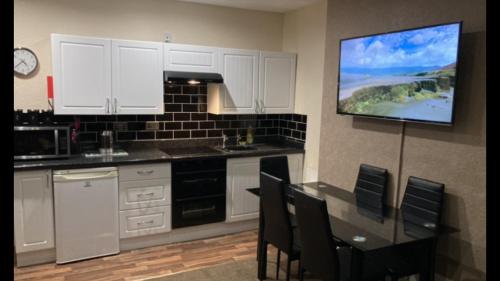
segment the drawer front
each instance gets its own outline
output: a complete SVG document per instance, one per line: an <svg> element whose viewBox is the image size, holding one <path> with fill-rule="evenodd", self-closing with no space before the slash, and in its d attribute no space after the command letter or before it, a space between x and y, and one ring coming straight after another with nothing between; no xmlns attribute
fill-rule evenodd
<svg viewBox="0 0 500 281"><path fill-rule="evenodd" d="M142 165L122 166L119 169L119 181L140 180L154 179L165 178L171 178L171 163L162 163L160 164L146 164Z"/></svg>
<svg viewBox="0 0 500 281"><path fill-rule="evenodd" d="M120 211L120 238L125 238L148 235L153 234L167 232L171 230L171 206L162 206L160 207L146 208L140 209Z"/></svg>
<svg viewBox="0 0 500 281"><path fill-rule="evenodd" d="M158 206L166 206L171 204L171 179L155 179L153 180L131 181L120 182L119 189L120 210L136 209L141 208L146 208Z"/></svg>

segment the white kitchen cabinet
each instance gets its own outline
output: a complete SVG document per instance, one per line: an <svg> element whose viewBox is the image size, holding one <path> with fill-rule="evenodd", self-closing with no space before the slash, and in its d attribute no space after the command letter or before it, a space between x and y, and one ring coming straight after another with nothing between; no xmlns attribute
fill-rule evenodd
<svg viewBox="0 0 500 281"><path fill-rule="evenodd" d="M220 54L220 61L221 73L224 80L224 84L208 84L208 112L215 114L242 114L265 113L294 113L296 72L296 55L288 53L232 49L221 49Z"/></svg>
<svg viewBox="0 0 500 281"><path fill-rule="evenodd" d="M50 170L39 170L35 171L14 172L14 224L16 253L21 253L54 248L54 223L53 200L53 190Z"/></svg>
<svg viewBox="0 0 500 281"><path fill-rule="evenodd" d="M155 42L130 41L56 34L51 34L54 89L54 114L98 115L123 114L160 114L164 113L163 94L163 43Z"/></svg>
<svg viewBox="0 0 500 281"><path fill-rule="evenodd" d="M224 84L219 84L217 88L210 88L208 96L208 112L218 114L229 114L233 113L246 114L258 113L257 108L258 95L259 91L258 87L259 51L232 49L221 49L220 56L221 73L224 80Z"/></svg>
<svg viewBox="0 0 500 281"><path fill-rule="evenodd" d="M226 217L226 221L230 222L239 221L257 218L259 214L259 201L258 197L250 193L246 189L260 186L260 161L261 157L248 157L246 158L232 158L227 160L227 172ZM287 156L291 183L298 183L302 182L303 154L291 154Z"/></svg>
<svg viewBox="0 0 500 281"><path fill-rule="evenodd" d="M260 54L259 71L259 97L260 113L294 113L295 90L296 70L296 55L287 53L262 51Z"/></svg>
<svg viewBox="0 0 500 281"><path fill-rule="evenodd" d="M110 113L111 94L111 39L97 38L52 34L51 38L52 48L53 85L54 89L54 114L94 114L101 115Z"/></svg>
<svg viewBox="0 0 500 281"><path fill-rule="evenodd" d="M259 181L260 157L250 157L248 158L233 158L227 160L227 178L226 209L226 220L231 222L249 219L257 218L259 209L259 198L245 190L248 188L259 187Z"/></svg>
<svg viewBox="0 0 500 281"><path fill-rule="evenodd" d="M194 72L216 73L220 73L219 48L206 46L170 43L164 43L164 70L169 71Z"/></svg>
<svg viewBox="0 0 500 281"><path fill-rule="evenodd" d="M166 232L171 231L171 163L159 163L155 164L127 165L119 167L119 194L120 238L126 238L142 236Z"/></svg>
<svg viewBox="0 0 500 281"><path fill-rule="evenodd" d="M156 42L133 41L119 40L112 40L112 100L114 114L164 114L163 89L163 44Z"/></svg>

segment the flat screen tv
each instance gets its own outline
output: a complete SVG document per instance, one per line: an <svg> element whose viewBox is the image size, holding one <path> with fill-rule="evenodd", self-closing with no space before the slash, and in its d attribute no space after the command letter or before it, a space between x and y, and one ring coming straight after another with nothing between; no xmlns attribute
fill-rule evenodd
<svg viewBox="0 0 500 281"><path fill-rule="evenodd" d="M398 120L402 121L425 122L449 125L453 124L458 52L462 22L444 24L360 37L345 39L340 40L340 50L337 104L337 113L350 115Z"/></svg>

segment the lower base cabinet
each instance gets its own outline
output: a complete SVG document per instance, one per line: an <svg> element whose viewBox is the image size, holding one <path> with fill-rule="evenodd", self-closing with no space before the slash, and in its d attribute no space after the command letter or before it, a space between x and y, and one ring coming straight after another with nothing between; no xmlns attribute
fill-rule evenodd
<svg viewBox="0 0 500 281"><path fill-rule="evenodd" d="M161 207L146 208L131 210L120 211L120 238L126 238L167 232L171 230L171 206L159 206Z"/></svg>
<svg viewBox="0 0 500 281"><path fill-rule="evenodd" d="M119 172L119 194L120 210L119 214L120 228L120 238L128 238L156 234L171 231L171 163L161 164L149 164L125 166L120 167Z"/></svg>
<svg viewBox="0 0 500 281"><path fill-rule="evenodd" d="M227 178L226 215L226 221L229 222L239 221L258 218L259 213L259 198L245 190L249 188L259 187L260 171L260 161L261 157L248 157L246 158L238 158L228 159L227 164ZM298 183L302 182L303 154L287 154L290 176L291 183Z"/></svg>
<svg viewBox="0 0 500 281"><path fill-rule="evenodd" d="M54 248L54 223L53 200L53 191L51 170L37 170L35 171L14 172L14 222L15 244L16 253L23 253Z"/></svg>

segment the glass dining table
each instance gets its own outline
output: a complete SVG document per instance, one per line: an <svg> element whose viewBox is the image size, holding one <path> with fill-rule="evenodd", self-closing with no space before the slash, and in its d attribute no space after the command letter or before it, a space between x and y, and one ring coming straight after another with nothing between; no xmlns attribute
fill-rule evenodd
<svg viewBox="0 0 500 281"><path fill-rule="evenodd" d="M298 184L291 184L286 187L287 202L291 205L290 212L294 213L293 207L295 190L300 190L310 195L326 200L332 233L336 241L352 248L351 261L351 280L361 280L363 259L369 256L377 256L379 260L388 262L383 266L397 271L398 264L392 261L406 260L405 264L410 264L416 268L421 280L434 280L436 243L439 236L450 234L458 231L458 229L444 225L435 225L413 217L402 210L388 206L383 209L375 209L357 200L355 193L321 182L310 182ZM259 233L257 254L258 264L258 277L260 281L266 279L267 257L267 243L263 243L264 220L261 204L259 218ZM246 191L260 197L260 188L250 188Z"/></svg>

